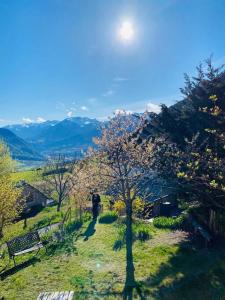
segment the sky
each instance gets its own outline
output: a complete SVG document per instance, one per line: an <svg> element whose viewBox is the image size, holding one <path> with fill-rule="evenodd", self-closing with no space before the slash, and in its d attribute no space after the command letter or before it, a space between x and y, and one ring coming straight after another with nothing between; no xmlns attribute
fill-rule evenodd
<svg viewBox="0 0 225 300"><path fill-rule="evenodd" d="M0 126L16 123L42 122L46 120L59 120L69 117L84 116L103 120L116 111L123 110L137 112L148 110L159 112L159 104L171 105L182 98L179 90L184 84L183 73L194 75L195 66L212 54L216 64L225 62L225 0L18 0L0 0ZM128 31L120 31L128 23ZM132 32L129 37L129 28Z"/></svg>

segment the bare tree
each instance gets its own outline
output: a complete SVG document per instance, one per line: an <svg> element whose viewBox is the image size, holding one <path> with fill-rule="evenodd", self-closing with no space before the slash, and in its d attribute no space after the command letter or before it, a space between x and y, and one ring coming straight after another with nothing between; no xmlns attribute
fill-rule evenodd
<svg viewBox="0 0 225 300"><path fill-rule="evenodd" d="M132 226L133 204L134 200L141 195L144 197L144 187L147 183L150 177L150 161L151 145L138 145L132 138L132 134L136 127L137 123L132 116L125 116L121 114L113 118L107 126L102 129L102 136L94 141L97 146L97 150L93 150L90 154L89 160L92 159L92 166L96 171L91 170L91 176L96 178L96 183L108 188L112 188L122 200L125 204L126 210L126 278L124 290L124 299L129 298L134 287L136 287L135 276L135 270L133 260L133 248L132 250L133 238Z"/></svg>
<svg viewBox="0 0 225 300"><path fill-rule="evenodd" d="M76 163L75 161L71 162L67 161L64 155L60 154L48 160L43 172L43 177L44 181L42 185L42 188L50 197L54 191L57 195L57 211L60 211L62 203L68 198L73 185L73 181L74 177L72 175Z"/></svg>

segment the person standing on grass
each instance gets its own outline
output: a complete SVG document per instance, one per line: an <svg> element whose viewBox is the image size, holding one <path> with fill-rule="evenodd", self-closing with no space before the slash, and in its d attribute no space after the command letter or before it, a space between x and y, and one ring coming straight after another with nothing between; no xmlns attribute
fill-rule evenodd
<svg viewBox="0 0 225 300"><path fill-rule="evenodd" d="M101 199L99 193L98 195L97 191L94 191L92 194L92 207L93 219L97 219L99 211L99 204L101 203Z"/></svg>

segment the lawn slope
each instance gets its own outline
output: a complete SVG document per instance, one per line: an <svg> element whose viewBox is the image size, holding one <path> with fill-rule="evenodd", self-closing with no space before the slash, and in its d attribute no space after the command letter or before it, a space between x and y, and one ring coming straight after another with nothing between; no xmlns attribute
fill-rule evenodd
<svg viewBox="0 0 225 300"><path fill-rule="evenodd" d="M125 274L125 248L114 250L120 225L118 221L112 224L101 224L88 221L77 231L72 234L68 243L56 251L46 254L43 249L37 259L31 264L0 281L0 295L8 300L15 299L31 300L36 298L41 291L75 290L75 299L121 299L121 293L123 289ZM134 246L134 260L137 280L143 295L144 299L190 300L195 299L225 299L225 260L222 252L218 249L208 250L197 247L191 243L189 236L186 232L157 229L151 224L145 224L150 227L152 238L145 242L135 241ZM140 299L135 293L134 299ZM27 259L24 256L21 260Z"/></svg>

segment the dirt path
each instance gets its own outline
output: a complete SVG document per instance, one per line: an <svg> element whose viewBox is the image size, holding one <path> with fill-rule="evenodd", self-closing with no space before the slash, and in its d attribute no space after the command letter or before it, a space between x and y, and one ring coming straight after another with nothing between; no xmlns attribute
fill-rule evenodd
<svg viewBox="0 0 225 300"><path fill-rule="evenodd" d="M179 230L174 230L176 231L168 232L164 232L156 236L148 242L149 246L152 248L156 246L163 245L174 245L182 242L186 242L190 240L190 234L187 232Z"/></svg>

